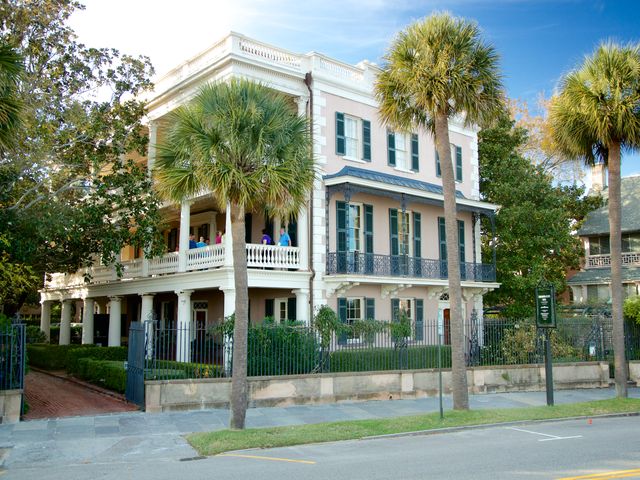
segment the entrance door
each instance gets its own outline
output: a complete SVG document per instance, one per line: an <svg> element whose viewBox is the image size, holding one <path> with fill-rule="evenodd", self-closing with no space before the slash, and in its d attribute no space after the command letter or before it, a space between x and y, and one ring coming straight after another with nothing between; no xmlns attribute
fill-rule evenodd
<svg viewBox="0 0 640 480"><path fill-rule="evenodd" d="M443 310L443 342L446 346L451 344L450 317L450 310L451 309L447 308Z"/></svg>
<svg viewBox="0 0 640 480"><path fill-rule="evenodd" d="M193 303L192 336L192 358L198 362L203 362L207 361L206 334L208 302L198 301Z"/></svg>

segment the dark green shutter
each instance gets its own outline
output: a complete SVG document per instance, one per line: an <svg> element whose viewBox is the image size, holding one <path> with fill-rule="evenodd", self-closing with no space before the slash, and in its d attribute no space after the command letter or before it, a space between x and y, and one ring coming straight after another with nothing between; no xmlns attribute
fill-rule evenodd
<svg viewBox="0 0 640 480"><path fill-rule="evenodd" d="M424 303L423 299L415 299L415 340L420 341L424 339Z"/></svg>
<svg viewBox="0 0 640 480"><path fill-rule="evenodd" d="M464 221L460 220L458 220L458 230L459 248L460 262L465 262L465 236Z"/></svg>
<svg viewBox="0 0 640 480"><path fill-rule="evenodd" d="M437 177L441 177L441 169L439 155L437 151L438 150L435 150L435 154L436 170L436 175Z"/></svg>
<svg viewBox="0 0 640 480"><path fill-rule="evenodd" d="M411 169L416 172L420 171L419 170L419 151L418 134L411 134L411 158L412 160L411 165Z"/></svg>
<svg viewBox="0 0 640 480"><path fill-rule="evenodd" d="M421 257L421 214L414 211L413 216L413 225L414 247L413 256L418 258Z"/></svg>
<svg viewBox="0 0 640 480"><path fill-rule="evenodd" d="M371 162L371 130L370 121L366 120L362 120L363 142L363 160Z"/></svg>
<svg viewBox="0 0 640 480"><path fill-rule="evenodd" d="M292 297L287 299L287 312L288 320L296 320L297 318L297 301L296 297Z"/></svg>
<svg viewBox="0 0 640 480"><path fill-rule="evenodd" d="M460 183L463 179L462 158L462 149L459 145L455 147L456 155L456 181L460 181Z"/></svg>
<svg viewBox="0 0 640 480"><path fill-rule="evenodd" d="M391 311L392 321L394 322L398 322L400 317L399 312L400 307L399 306L399 299L391 299Z"/></svg>
<svg viewBox="0 0 640 480"><path fill-rule="evenodd" d="M388 149L388 165L396 167L396 163L395 140L395 133L391 131L387 131Z"/></svg>
<svg viewBox="0 0 640 480"><path fill-rule="evenodd" d="M440 261L446 261L447 259L446 236L445 221L444 217L438 217L438 231L439 235L440 255Z"/></svg>
<svg viewBox="0 0 640 480"><path fill-rule="evenodd" d="M347 322L347 302L346 298L338 298L338 316L341 323L346 324ZM338 344L347 344L347 333L340 333L338 337Z"/></svg>
<svg viewBox="0 0 640 480"><path fill-rule="evenodd" d="M265 299L265 317L269 317L273 318L274 316L274 299Z"/></svg>
<svg viewBox="0 0 640 480"><path fill-rule="evenodd" d="M389 209L389 220L390 241L391 255L399 255L398 230L398 213L397 209Z"/></svg>
<svg viewBox="0 0 640 480"><path fill-rule="evenodd" d="M373 298L365 298L365 319L370 320L375 320L375 299Z"/></svg>
<svg viewBox="0 0 640 480"><path fill-rule="evenodd" d="M373 253L373 206L366 204L364 206L364 253Z"/></svg>
<svg viewBox="0 0 640 480"><path fill-rule="evenodd" d="M346 151L345 129L344 118L344 113L336 112L336 155L345 155Z"/></svg>
<svg viewBox="0 0 640 480"><path fill-rule="evenodd" d="M336 225L337 231L336 242L337 252L345 252L347 249L347 218L346 203L341 201L336 201Z"/></svg>

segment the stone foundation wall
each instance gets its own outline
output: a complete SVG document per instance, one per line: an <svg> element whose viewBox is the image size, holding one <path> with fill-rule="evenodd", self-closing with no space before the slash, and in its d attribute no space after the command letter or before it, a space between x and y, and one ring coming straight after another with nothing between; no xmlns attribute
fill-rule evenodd
<svg viewBox="0 0 640 480"><path fill-rule="evenodd" d="M268 377L254 377L249 379L250 406L279 406L296 404L327 403L344 400L412 398L438 395L438 370L418 370L304 375ZM146 411L153 412L228 407L232 381L226 378L159 381L148 381L145 385ZM474 367L467 370L468 387L471 393L480 393L526 391L540 391L545 389L545 373L543 365L520 365L496 367ZM607 362L583 362L553 365L554 388L559 389L609 387L609 368ZM446 394L450 393L451 370L443 370L443 389Z"/></svg>
<svg viewBox="0 0 640 480"><path fill-rule="evenodd" d="M0 423L5 424L17 423L20 419L21 405L23 390L19 389L14 390L8 390L0 391L0 409L1 421Z"/></svg>
<svg viewBox="0 0 640 480"><path fill-rule="evenodd" d="M630 379L640 385L640 361L630 361L629 364L629 373Z"/></svg>

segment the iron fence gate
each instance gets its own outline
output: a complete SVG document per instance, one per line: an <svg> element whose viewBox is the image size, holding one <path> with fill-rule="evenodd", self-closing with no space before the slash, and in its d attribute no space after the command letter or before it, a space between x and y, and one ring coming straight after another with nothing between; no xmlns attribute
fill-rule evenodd
<svg viewBox="0 0 640 480"><path fill-rule="evenodd" d="M25 337L25 324L14 324L4 327L0 327L0 390L24 389L24 377L26 356Z"/></svg>
<svg viewBox="0 0 640 480"><path fill-rule="evenodd" d="M130 325L129 336L127 374L125 394L127 400L144 408L144 382L145 360L145 346L146 340L144 324L141 322L133 322Z"/></svg>

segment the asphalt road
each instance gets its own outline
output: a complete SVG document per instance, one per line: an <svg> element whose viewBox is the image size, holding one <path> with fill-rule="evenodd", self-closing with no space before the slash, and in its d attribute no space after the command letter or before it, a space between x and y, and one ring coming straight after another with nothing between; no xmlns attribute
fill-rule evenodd
<svg viewBox="0 0 640 480"><path fill-rule="evenodd" d="M563 479L579 477L603 480L614 478L640 478L640 417L596 418L590 423L586 420L538 423L508 427L503 426L431 435L352 441L265 450L235 452L231 455L194 459L192 450L176 437L173 449L160 442L154 447L153 439L147 439L143 447L135 443L143 440L129 438L128 443L110 447L130 452L117 460L103 463L87 462L37 464L16 466L4 472L1 478L32 479L151 479L294 479L425 479Z"/></svg>

